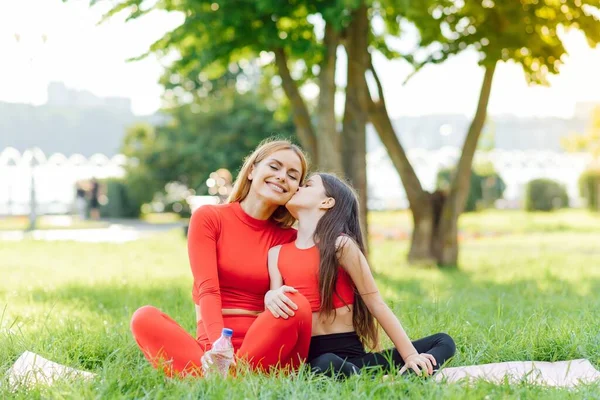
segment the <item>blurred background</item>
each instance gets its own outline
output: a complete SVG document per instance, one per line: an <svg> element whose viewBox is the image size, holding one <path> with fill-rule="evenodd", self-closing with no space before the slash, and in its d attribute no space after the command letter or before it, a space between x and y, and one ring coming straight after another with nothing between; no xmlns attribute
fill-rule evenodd
<svg viewBox="0 0 600 400"><path fill-rule="evenodd" d="M569 208L599 210L600 187L598 160L600 144L600 63L598 10L591 1L521 2L502 6L491 1L359 2L301 2L293 6L272 1L242 2L84 1L26 0L0 3L0 46L4 60L0 83L0 225L5 237L22 238L15 231L35 229L101 227L123 218L175 222L187 218L197 205L224 201L243 158L264 138L275 135L291 138L309 152L314 169L333 170L347 177L358 190L367 211L412 210L406 224L432 225L458 238L457 220L462 211L478 213L489 209L547 211ZM456 256L444 261L435 244L424 250L411 247L411 256L455 263ZM438 227L444 208L452 211L447 227ZM411 226L398 226L398 230L410 234Z"/></svg>

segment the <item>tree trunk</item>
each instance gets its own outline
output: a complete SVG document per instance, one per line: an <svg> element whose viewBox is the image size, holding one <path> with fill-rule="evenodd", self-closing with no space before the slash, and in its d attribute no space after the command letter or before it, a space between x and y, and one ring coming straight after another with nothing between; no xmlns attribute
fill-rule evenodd
<svg viewBox="0 0 600 400"><path fill-rule="evenodd" d="M476 112L468 131L456 172L453 179L449 195L443 207L439 228L438 256L438 265L443 266L457 266L458 260L458 218L464 209L470 186L470 178L473 160L479 138L486 119L488 104L496 63L486 67Z"/></svg>
<svg viewBox="0 0 600 400"><path fill-rule="evenodd" d="M337 58L336 54L340 39L338 33L330 23L326 23L324 38L324 42L325 52L323 60L320 66L319 79L319 86L320 90L318 102L317 115L317 146L318 158L316 161L319 169L329 172L333 172L339 174L343 174L343 168L341 160L340 133L338 132L335 113L335 103L336 85L335 81L336 63Z"/></svg>
<svg viewBox="0 0 600 400"><path fill-rule="evenodd" d="M381 83L372 64L370 68L378 88L378 100L373 100L369 95L369 117L401 178L413 216L413 234L408 259L412 263L436 263L441 266L457 265L458 255L458 217L464 208L469 190L471 167L478 140L485 122L492 81L495 69L495 64L486 68L477 110L470 126L450 193L447 197L442 192L428 193L423 190L418 178L393 128L386 106Z"/></svg>
<svg viewBox="0 0 600 400"><path fill-rule="evenodd" d="M371 62L370 69L377 84L378 94L378 100L374 101L369 94L367 99L369 103L369 117L387 151L390 158L401 178L411 209L419 212L420 205L426 202L427 193L423 190L419 180L396 134L388 113L381 82ZM423 212L427 212L424 206Z"/></svg>
<svg viewBox="0 0 600 400"><path fill-rule="evenodd" d="M293 120L296 128L296 132L303 148L310 156L312 160L318 160L317 140L307 106L299 91L298 86L292 77L287 62L287 56L283 48L278 48L274 50L276 64L281 78L284 91L292 106Z"/></svg>
<svg viewBox="0 0 600 400"><path fill-rule="evenodd" d="M437 191L432 194L426 193L426 201L421 205L419 213L413 213L413 230L411 246L408 259L412 264L418 264L433 265L437 264L440 256L439 249L439 230L441 213L446 200L445 194L441 191Z"/></svg>
<svg viewBox="0 0 600 400"><path fill-rule="evenodd" d="M348 61L346 96L342 136L342 162L345 174L358 193L360 204L360 219L365 245L368 241L367 206L366 144L367 103L368 91L365 76L369 63L368 42L369 24L366 5L362 3L353 13L353 18L348 30L348 37L345 45Z"/></svg>
<svg viewBox="0 0 600 400"><path fill-rule="evenodd" d="M368 111L370 120L384 145L390 158L400 177L408 199L413 218L413 231L411 245L408 257L409 262L417 264L430 264L436 261L432 246L432 239L435 232L434 221L438 219L439 213L435 213L434 196L424 191L416 174L396 134L388 113L381 82L371 63L370 68L377 85L378 93L378 100L373 100L369 94L367 99L369 103Z"/></svg>
<svg viewBox="0 0 600 400"><path fill-rule="evenodd" d="M434 221L433 206L429 198L427 201L423 202L418 213L412 212L413 222L413 229L410 248L408 256L409 263L414 264L435 264L437 260L436 260L432 251L432 238L435 232L434 225Z"/></svg>

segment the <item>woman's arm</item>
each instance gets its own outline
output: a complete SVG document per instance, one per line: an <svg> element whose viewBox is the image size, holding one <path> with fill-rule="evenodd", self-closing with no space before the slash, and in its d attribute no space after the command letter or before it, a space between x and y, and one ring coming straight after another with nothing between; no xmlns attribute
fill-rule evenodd
<svg viewBox="0 0 600 400"><path fill-rule="evenodd" d="M212 343L218 339L224 326L222 314L222 306L217 267L217 255L216 244L220 229L220 221L216 210L208 206L202 206L191 216L188 234L188 252L192 273L194 278L193 293L193 299L196 306L196 312L197 320L202 320L210 342Z"/></svg>
<svg viewBox="0 0 600 400"><path fill-rule="evenodd" d="M395 347L405 361L410 357L418 353L409 338L398 319L382 298L380 294L366 259L355 242L347 237L339 237L337 241L338 251L340 262L342 266L348 273L362 298L369 310L377 320L394 344Z"/></svg>

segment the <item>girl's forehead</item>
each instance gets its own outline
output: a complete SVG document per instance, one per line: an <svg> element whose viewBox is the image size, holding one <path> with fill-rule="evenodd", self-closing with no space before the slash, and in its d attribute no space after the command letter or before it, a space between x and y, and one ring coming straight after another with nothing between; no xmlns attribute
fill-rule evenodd
<svg viewBox="0 0 600 400"><path fill-rule="evenodd" d="M319 174L314 174L309 177L308 181L311 181L313 183L321 183L322 181L322 179Z"/></svg>

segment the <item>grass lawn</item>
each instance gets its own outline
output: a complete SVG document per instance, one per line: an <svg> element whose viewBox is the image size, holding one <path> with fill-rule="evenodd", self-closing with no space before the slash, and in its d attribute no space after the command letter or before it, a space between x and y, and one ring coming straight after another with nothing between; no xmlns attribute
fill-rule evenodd
<svg viewBox="0 0 600 400"><path fill-rule="evenodd" d="M149 366L137 348L129 331L129 318L137 307L148 303L159 306L191 332L195 332L190 277L185 242L179 230L127 244L92 244L61 242L0 242L0 377L23 351L30 350L52 360L99 374L92 382L62 382L50 388L39 387L29 391L7 392L5 378L0 378L0 398L228 398L303 399L308 398L343 399L386 398L487 398L600 398L600 384L581 387L575 391L545 388L528 385L494 385L481 382L471 386L420 381L396 380L392 383L360 376L341 383L322 378L254 376L226 380L212 379L168 380ZM489 212L464 217L460 224L465 231L502 232L496 237L468 236L463 239L459 270L421 269L409 266L404 262L409 242L375 237L372 241L372 262L381 290L413 339L440 331L450 333L457 341L457 354L450 365L455 366L514 360L550 361L586 358L600 368L600 219L582 211L527 215L519 212ZM406 215L399 213L376 213L370 216L373 229L395 228L409 229Z"/></svg>
<svg viewBox="0 0 600 400"><path fill-rule="evenodd" d="M44 230L51 229L93 229L108 227L108 222L87 220L81 220L76 217L64 216L41 216L36 219L36 229ZM0 217L0 231L5 230L26 230L29 226L29 216L11 216L9 217Z"/></svg>

